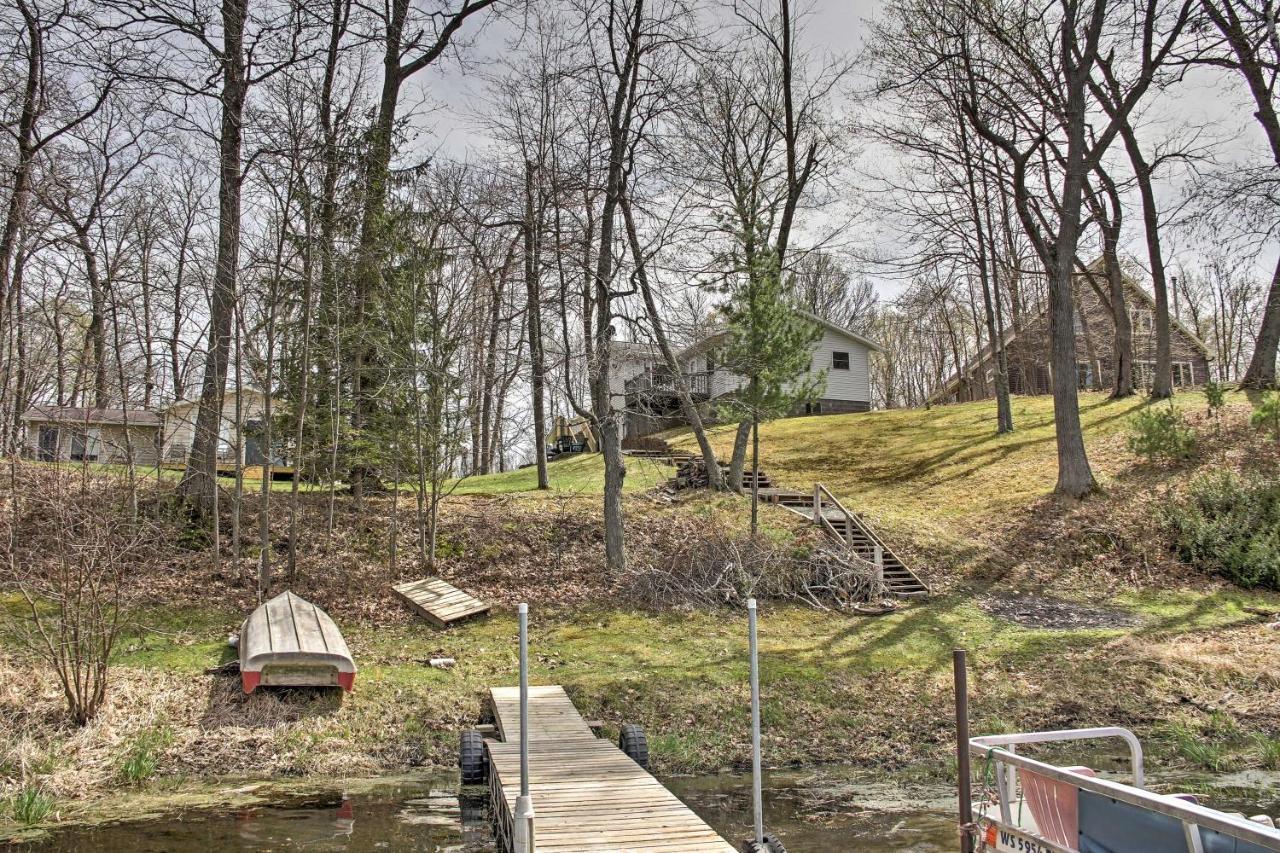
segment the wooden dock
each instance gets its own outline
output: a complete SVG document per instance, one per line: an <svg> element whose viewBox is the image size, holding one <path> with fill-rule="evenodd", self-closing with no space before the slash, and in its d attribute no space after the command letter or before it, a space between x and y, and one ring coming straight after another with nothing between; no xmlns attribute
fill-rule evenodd
<svg viewBox="0 0 1280 853"><path fill-rule="evenodd" d="M437 576L403 583L393 586L393 590L413 609L437 627L443 628L456 621L490 612L490 605L455 587Z"/></svg>
<svg viewBox="0 0 1280 853"><path fill-rule="evenodd" d="M529 687L529 758L530 792L535 813L534 832L538 853L581 851L661 851L665 853L713 851L731 853L735 850L663 785L616 746L595 736L560 685ZM520 785L519 689L515 687L491 688L491 701L501 742L488 741L489 781L501 850L511 850L513 818Z"/></svg>

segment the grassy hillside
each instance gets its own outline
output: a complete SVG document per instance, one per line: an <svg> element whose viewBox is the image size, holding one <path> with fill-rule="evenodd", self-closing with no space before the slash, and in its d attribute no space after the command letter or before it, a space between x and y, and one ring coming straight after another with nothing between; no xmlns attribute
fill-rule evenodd
<svg viewBox="0 0 1280 853"><path fill-rule="evenodd" d="M993 400L924 409L900 409L859 414L814 416L777 420L761 426L761 465L778 482L806 489L819 480L858 511L872 511L891 518L940 521L962 521L989 516L1007 508L1023 506L1052 492L1057 468L1052 398L1040 396L1013 398L1014 433L1001 436L995 433L995 406ZM1088 449L1101 485L1106 486L1117 469L1113 458L1123 445L1114 438L1125 430L1127 417L1149 403L1141 396L1113 402L1101 393L1081 394L1081 416ZM1176 406L1201 412L1205 406L1203 394L1191 393L1178 396ZM721 427L715 431L718 453L731 450L731 428ZM694 446L691 436L677 435L672 442L688 449ZM1231 400L1234 406L1248 405L1242 393Z"/></svg>
<svg viewBox="0 0 1280 853"><path fill-rule="evenodd" d="M599 453L576 455L550 462L548 466L548 474L552 491L558 493L599 494L603 489L603 460ZM537 484L536 467L530 466L500 473L468 477L457 482L453 487L455 495L495 495L534 492ZM624 490L629 492L642 491L664 482L674 474L670 467L645 460L635 459L628 462Z"/></svg>

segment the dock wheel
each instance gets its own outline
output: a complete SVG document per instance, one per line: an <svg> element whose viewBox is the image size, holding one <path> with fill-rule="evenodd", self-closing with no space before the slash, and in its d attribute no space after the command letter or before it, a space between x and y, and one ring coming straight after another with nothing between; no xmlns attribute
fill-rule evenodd
<svg viewBox="0 0 1280 853"><path fill-rule="evenodd" d="M781 841L771 834L765 834L763 838L763 843L759 844L750 840L744 843L744 853L786 853L785 847Z"/></svg>
<svg viewBox="0 0 1280 853"><path fill-rule="evenodd" d="M479 731L472 729L463 732L460 737L459 752L459 765L462 785L477 785L486 783L488 770L488 761L483 737Z"/></svg>
<svg viewBox="0 0 1280 853"><path fill-rule="evenodd" d="M645 733L641 726L633 724L625 724L621 727L618 746L625 754L641 767L647 770L649 765L649 750Z"/></svg>

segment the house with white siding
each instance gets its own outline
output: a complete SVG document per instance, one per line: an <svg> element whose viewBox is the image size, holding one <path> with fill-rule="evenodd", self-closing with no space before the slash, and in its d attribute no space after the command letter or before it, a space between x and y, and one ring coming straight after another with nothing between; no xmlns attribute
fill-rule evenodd
<svg viewBox="0 0 1280 853"><path fill-rule="evenodd" d="M190 452L200 408L199 400L179 400L160 410L61 406L49 404L34 405L21 416L25 454L32 458L52 462L75 462L124 463L131 457L136 464L184 465ZM259 438L266 412L266 395L251 388L238 392L233 388L225 392L219 424L217 459L220 466L234 467L236 463L236 422L240 424L240 466L264 465L267 459ZM286 464L277 448L271 463L278 466Z"/></svg>
<svg viewBox="0 0 1280 853"><path fill-rule="evenodd" d="M266 412L266 395L259 391L247 388L240 391L230 387L224 395L219 426L217 457L220 463L233 463L235 459L237 417L241 427L240 464L251 466L265 464L267 460L258 437L261 431ZM167 462L185 462L194 439L196 422L200 411L200 400L176 400L163 411L161 442L163 459ZM281 458L271 460L274 465L285 464Z"/></svg>
<svg viewBox="0 0 1280 853"><path fill-rule="evenodd" d="M871 352L882 352L882 348L872 340L807 312L801 311L802 315L821 328L823 334L813 345L810 367L804 378L823 375L816 398L794 414L842 413L865 412L871 408L869 356ZM615 407L626 412L625 439L634 439L683 424L674 378L657 349L641 344L627 344L610 369ZM717 402L727 402L748 380L718 363L717 354L729 333L723 328L712 331L676 354L682 376L694 399L705 412L711 415Z"/></svg>

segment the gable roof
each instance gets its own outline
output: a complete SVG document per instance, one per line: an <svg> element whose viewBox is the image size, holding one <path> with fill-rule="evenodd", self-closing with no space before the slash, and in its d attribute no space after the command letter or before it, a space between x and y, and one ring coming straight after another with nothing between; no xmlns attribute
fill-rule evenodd
<svg viewBox="0 0 1280 853"><path fill-rule="evenodd" d="M797 313L838 335L845 337L875 352L884 352L884 348L870 339L803 309L797 309Z"/></svg>
<svg viewBox="0 0 1280 853"><path fill-rule="evenodd" d="M51 405L35 405L26 410L21 417L22 421L37 422L52 422L70 425L123 425L147 427L160 425L160 416L151 410L89 407L71 407Z"/></svg>
<svg viewBox="0 0 1280 853"><path fill-rule="evenodd" d="M884 352L883 347L871 340L850 330L803 309L795 309L797 314L823 328L875 352ZM722 324L706 335L683 349L676 354L677 359L681 359L698 354L728 334L728 327Z"/></svg>

